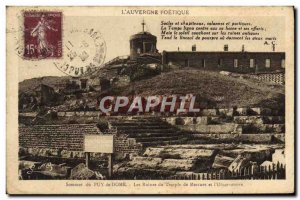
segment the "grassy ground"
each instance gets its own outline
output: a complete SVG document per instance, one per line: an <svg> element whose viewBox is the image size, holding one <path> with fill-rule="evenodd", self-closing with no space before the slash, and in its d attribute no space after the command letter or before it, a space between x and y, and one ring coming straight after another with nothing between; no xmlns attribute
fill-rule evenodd
<svg viewBox="0 0 300 200"><path fill-rule="evenodd" d="M36 91L40 89L40 84L44 84L54 88L54 89L63 87L60 85L65 85L66 81L70 79L70 77L66 76L59 77L55 76L44 76L46 77L34 78L25 80L19 83L19 93L26 92L31 92Z"/></svg>
<svg viewBox="0 0 300 200"><path fill-rule="evenodd" d="M180 95L193 94L197 96L196 101L202 105L201 107L211 108L215 107L219 108L256 106L257 107L266 107L280 109L284 109L284 103L285 93L284 86L269 84L250 79L245 79L222 75L219 72L185 68L184 69L167 72L145 79L133 82L128 86L121 88L112 88L108 95L122 95L129 96L133 94L145 96L152 95L168 95L175 94ZM64 87L65 82L70 78L68 77L45 77L41 78L36 78L24 81L19 83L19 92L34 91L38 89L41 83L48 85L54 88ZM87 101L96 102L96 96L100 95L100 91L90 92L89 96L84 96L76 98L77 100L84 99ZM69 104L66 101L64 105Z"/></svg>
<svg viewBox="0 0 300 200"><path fill-rule="evenodd" d="M272 85L248 79L236 78L219 74L219 72L190 69L185 68L184 70L179 70L163 73L157 76L139 81L133 83L121 92L122 95L130 95L133 91L137 95L141 95L145 96L149 95L188 94L192 93L192 94L197 95L197 100L210 107L231 107L235 106L239 107L254 106L274 107L278 108L278 106L284 107L284 86Z"/></svg>

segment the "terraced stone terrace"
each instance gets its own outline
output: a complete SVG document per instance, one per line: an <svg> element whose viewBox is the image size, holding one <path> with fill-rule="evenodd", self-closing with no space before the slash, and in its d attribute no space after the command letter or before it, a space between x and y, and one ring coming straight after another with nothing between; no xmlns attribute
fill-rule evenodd
<svg viewBox="0 0 300 200"><path fill-rule="evenodd" d="M129 138L135 138L137 142L141 143L144 147L151 146L176 144L219 143L225 142L226 143L236 142L251 143L283 143L285 139L285 118L278 111L274 110L259 108L239 108L237 109L205 109L201 111L200 116L193 117L181 116L134 116L112 117L107 118L111 125L117 129L120 134L127 134Z"/></svg>
<svg viewBox="0 0 300 200"><path fill-rule="evenodd" d="M159 117L147 116L139 116L122 118L114 117L109 118L111 125L117 128L118 132L128 134L128 138L135 138L137 142L141 143L144 148L143 152L137 155L133 155L130 160L115 164L114 169L115 177L122 179L146 179L155 177L157 179L172 179L176 177L207 177L209 173L220 173L220 170L228 170L232 168L235 170L242 170L245 166L249 170L257 165L261 165L265 162L269 162L275 165L278 161L274 161L273 156L277 150L284 152L285 124L284 117L279 112L267 109L255 108L246 108L242 109L211 109L203 110L200 116L193 117L179 116L163 116ZM283 158L280 163L285 162Z"/></svg>
<svg viewBox="0 0 300 200"><path fill-rule="evenodd" d="M72 130L78 126L93 127L96 131L99 120L108 122L108 130L114 130L114 132L104 132L100 131L94 134L115 134L114 173L114 179L173 179L185 177L208 177L210 173L220 173L222 169L230 172L231 169L238 170L245 169L249 170L258 165L265 166L278 164L279 160L273 159L274 155L280 156L280 163L284 163L285 118L279 111L262 108L233 108L231 109L204 109L196 116L177 116L165 114L126 116L99 116L97 112L82 113L80 112L58 113L58 120L63 123L59 125L44 125L20 126L20 144L28 152L33 150L27 144L32 144L31 140L37 139L36 147L43 145L36 155L44 157L43 150L53 157L73 159L77 158L84 159L84 155L81 148L77 149L70 148L73 143L82 146L82 139L75 140L78 136L83 137L84 134L90 134L90 131ZM60 140L63 135L52 133L49 128L58 127L63 128L65 137L70 138L71 144L66 139L65 143L67 149L60 153L51 149L52 141ZM49 137L41 137L33 131L30 135L26 129L38 129L40 126L46 130ZM63 124L64 121L76 120L87 120L91 123L78 124ZM91 158L98 159L95 153Z"/></svg>
<svg viewBox="0 0 300 200"><path fill-rule="evenodd" d="M186 141L187 139L185 132L179 129L156 117L126 117L126 119L117 117L113 117L108 119L111 125L117 128L118 134L124 134L128 135L128 138L135 138L136 142L141 143L144 147L151 146L175 144L180 144Z"/></svg>

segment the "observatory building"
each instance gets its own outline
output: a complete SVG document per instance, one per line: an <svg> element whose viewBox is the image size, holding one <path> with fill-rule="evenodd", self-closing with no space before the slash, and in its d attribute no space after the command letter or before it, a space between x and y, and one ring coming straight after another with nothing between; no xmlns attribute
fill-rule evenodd
<svg viewBox="0 0 300 200"><path fill-rule="evenodd" d="M156 45L157 41L157 37L148 32L147 33L144 29L145 23L143 20L142 24L142 28L143 26L142 32L140 32L131 36L130 39L130 59L132 60L136 60L138 56L139 56L143 54L152 54L157 53Z"/></svg>
<svg viewBox="0 0 300 200"><path fill-rule="evenodd" d="M162 65L175 65L183 67L191 67L201 69L211 70L226 71L240 73L263 73L279 71L284 73L285 69L285 52L246 52L243 44L242 51L229 51L228 45L224 45L224 51L196 51L196 47L194 44L192 47L192 51L162 51Z"/></svg>

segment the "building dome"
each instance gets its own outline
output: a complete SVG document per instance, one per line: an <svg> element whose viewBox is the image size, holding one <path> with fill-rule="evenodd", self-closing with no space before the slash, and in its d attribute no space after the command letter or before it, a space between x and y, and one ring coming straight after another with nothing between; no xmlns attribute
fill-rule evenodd
<svg viewBox="0 0 300 200"><path fill-rule="evenodd" d="M144 31L146 32L140 32L131 36L130 38L130 42L131 40L140 39L152 39L156 40L157 37L148 32Z"/></svg>
<svg viewBox="0 0 300 200"><path fill-rule="evenodd" d="M157 41L157 37L148 32L144 31L144 27L145 23L144 22L142 23L143 27L143 31L133 35L130 38L130 59L132 60L136 60L139 55L144 54L148 54L155 53L157 52L156 45Z"/></svg>

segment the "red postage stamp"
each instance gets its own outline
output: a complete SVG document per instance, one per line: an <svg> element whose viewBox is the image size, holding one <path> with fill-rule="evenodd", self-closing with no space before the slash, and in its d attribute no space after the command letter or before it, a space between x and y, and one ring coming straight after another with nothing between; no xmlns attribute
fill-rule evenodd
<svg viewBox="0 0 300 200"><path fill-rule="evenodd" d="M62 57L62 12L51 12L29 11L31 12L26 11L24 14L24 58L33 59L56 58Z"/></svg>

